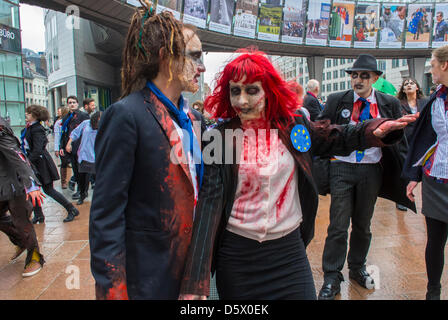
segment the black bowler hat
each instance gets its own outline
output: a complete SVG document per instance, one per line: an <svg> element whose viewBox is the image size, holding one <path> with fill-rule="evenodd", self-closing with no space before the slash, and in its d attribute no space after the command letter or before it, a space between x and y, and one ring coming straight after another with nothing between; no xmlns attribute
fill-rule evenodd
<svg viewBox="0 0 448 320"><path fill-rule="evenodd" d="M352 68L346 69L345 71L350 74L351 72L356 71L371 71L376 73L380 76L383 72L379 70L378 71L376 58L369 54L360 54L356 60L353 64Z"/></svg>

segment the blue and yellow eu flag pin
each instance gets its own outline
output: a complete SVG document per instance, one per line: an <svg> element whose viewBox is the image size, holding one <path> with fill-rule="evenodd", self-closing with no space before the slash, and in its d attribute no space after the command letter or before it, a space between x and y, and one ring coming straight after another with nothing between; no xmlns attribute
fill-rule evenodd
<svg viewBox="0 0 448 320"><path fill-rule="evenodd" d="M311 138L309 133L305 126L301 125L296 125L292 130L290 135L291 141L295 149L301 152L308 152L311 146Z"/></svg>

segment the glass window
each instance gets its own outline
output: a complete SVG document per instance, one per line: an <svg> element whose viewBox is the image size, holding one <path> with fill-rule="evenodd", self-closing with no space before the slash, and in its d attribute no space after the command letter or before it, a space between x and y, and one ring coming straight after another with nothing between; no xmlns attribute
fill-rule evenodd
<svg viewBox="0 0 448 320"><path fill-rule="evenodd" d="M333 78L336 79L338 78L338 72L339 71L335 70L333 72Z"/></svg>
<svg viewBox="0 0 448 320"><path fill-rule="evenodd" d="M407 66L407 60L406 59L402 59L402 66Z"/></svg>
<svg viewBox="0 0 448 320"><path fill-rule="evenodd" d="M51 19L51 38L52 40L55 36L56 38L57 32L56 19L56 15L54 15Z"/></svg>
<svg viewBox="0 0 448 320"><path fill-rule="evenodd" d="M341 69L340 72L340 76L341 78L345 77L346 72L345 74L345 72L346 71Z"/></svg>
<svg viewBox="0 0 448 320"><path fill-rule="evenodd" d="M331 84L327 84L327 90L325 91L330 92L331 92Z"/></svg>
<svg viewBox="0 0 448 320"><path fill-rule="evenodd" d="M331 72L327 72L327 80L331 80L332 79L331 76Z"/></svg>
<svg viewBox="0 0 448 320"><path fill-rule="evenodd" d="M338 83L333 83L333 89L334 91L338 91Z"/></svg>
<svg viewBox="0 0 448 320"><path fill-rule="evenodd" d="M10 27L17 28L18 30L19 26L19 7L17 6L4 1L0 1L0 23Z"/></svg>
<svg viewBox="0 0 448 320"><path fill-rule="evenodd" d="M9 117L11 122L11 126L25 126L25 108L24 103L13 103L7 102L6 105L6 111Z"/></svg>
<svg viewBox="0 0 448 320"><path fill-rule="evenodd" d="M341 90L345 90L346 86L345 88L345 82L340 82L340 88Z"/></svg>
<svg viewBox="0 0 448 320"><path fill-rule="evenodd" d="M331 60L329 59L327 59L326 64L327 68L331 67Z"/></svg>
<svg viewBox="0 0 448 320"><path fill-rule="evenodd" d="M22 59L21 55L18 55L6 53L0 53L0 74L9 76L22 77Z"/></svg>
<svg viewBox="0 0 448 320"><path fill-rule="evenodd" d="M5 77L1 77L0 80L0 99L4 101L4 100L9 101L24 101L24 94L23 81L22 79L18 79Z"/></svg>
<svg viewBox="0 0 448 320"><path fill-rule="evenodd" d="M338 66L338 59L333 59L333 64L334 66Z"/></svg>

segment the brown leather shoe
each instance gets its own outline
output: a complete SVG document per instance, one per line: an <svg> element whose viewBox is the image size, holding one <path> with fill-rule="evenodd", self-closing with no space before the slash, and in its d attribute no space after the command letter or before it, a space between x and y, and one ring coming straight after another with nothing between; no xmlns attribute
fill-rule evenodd
<svg viewBox="0 0 448 320"><path fill-rule="evenodd" d="M29 277L33 276L39 272L42 268L42 266L38 261L32 260L31 261L25 268L23 273L22 274L23 277Z"/></svg>

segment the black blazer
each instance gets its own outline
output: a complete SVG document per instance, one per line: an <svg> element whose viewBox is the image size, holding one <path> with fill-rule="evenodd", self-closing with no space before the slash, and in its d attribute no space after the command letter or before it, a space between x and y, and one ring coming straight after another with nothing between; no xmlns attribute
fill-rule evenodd
<svg viewBox="0 0 448 320"><path fill-rule="evenodd" d="M54 162L46 148L48 141L45 128L38 122L37 122L26 129L25 138L27 140L29 148L27 151L27 155L29 159L32 164L36 174L43 185L51 184L54 181L59 180L59 176L57 168Z"/></svg>
<svg viewBox="0 0 448 320"><path fill-rule="evenodd" d="M7 201L19 196L23 196L25 193L25 188L29 189L32 185L33 180L38 186L40 183L33 171L30 163L20 148L20 142L15 136L10 126L1 116L0 119L0 201Z"/></svg>
<svg viewBox="0 0 448 320"><path fill-rule="evenodd" d="M317 98L312 95L308 93L307 92L304 98L303 107L307 109L309 111L310 115L310 119L311 121L315 121L318 116L322 111L322 108Z"/></svg>
<svg viewBox="0 0 448 320"><path fill-rule="evenodd" d="M385 119L375 119L356 126L347 126L331 125L329 120L313 122L308 122L305 117L295 117L295 121L284 129L279 129L279 136L282 142L294 157L298 176L298 188L303 219L300 228L302 238L306 247L310 242L314 235L315 218L318 206L318 191L311 172L312 162L312 154L328 156L332 154L348 155L354 150L363 150L372 146L383 146L387 143L396 142L403 134L403 130L395 134L391 134L382 140L377 139L372 133ZM226 227L232 210L238 182L238 165L235 158L232 164L226 164L225 159L236 155L235 146L223 143L222 164L210 164L205 166L204 178L196 211L192 243L187 259L181 293L189 294L208 295L209 289L210 271L214 272L214 259L220 247L221 236ZM311 150L304 152L300 152L294 149L290 140L291 131L296 123L305 126L311 134ZM240 129L240 122L237 118L216 127L224 138L226 129Z"/></svg>
<svg viewBox="0 0 448 320"><path fill-rule="evenodd" d="M84 121L88 119L89 119L89 115L86 113L79 110L75 110L74 112L73 110L73 116L69 123L68 122L67 131L61 133L60 148L64 150L64 153L66 153L65 148L69 140L71 132L80 124ZM81 141L81 139L72 142L72 150L71 154L76 154L80 145ZM61 126L67 120L71 113L68 113L61 121Z"/></svg>
<svg viewBox="0 0 448 320"><path fill-rule="evenodd" d="M96 181L91 208L89 233L91 256L91 270L96 282L96 295L98 299L128 298L133 299L177 299L187 251L190 243L193 220L194 201L194 190L188 165L177 151L182 145L170 115L165 106L146 88L128 96L108 107L102 116L95 143L96 165ZM203 126L195 127L197 137L201 137L201 131L205 130L201 116L197 111L190 109L189 117Z"/></svg>
<svg viewBox="0 0 448 320"><path fill-rule="evenodd" d="M383 174L382 185L379 193L379 197L385 198L405 206L416 212L415 204L408 199L406 195L406 189L408 180L402 178L401 174L408 147L406 138L404 137L396 144L384 146L382 149L382 158L380 162L383 168ZM319 115L318 119L329 119L331 123L340 124L349 124L353 110L354 93L353 89L329 95L324 111ZM397 119L402 116L400 103L398 99L390 95L384 94L375 89L375 96L381 118L390 118Z"/></svg>
<svg viewBox="0 0 448 320"><path fill-rule="evenodd" d="M437 140L437 135L432 126L432 119L431 108L432 104L436 98L436 93L433 93L422 110L420 115L415 124L415 128L410 139L409 149L403 169L402 176L408 180L420 182L422 179L422 166L413 166L417 161L421 159L426 152Z"/></svg>

